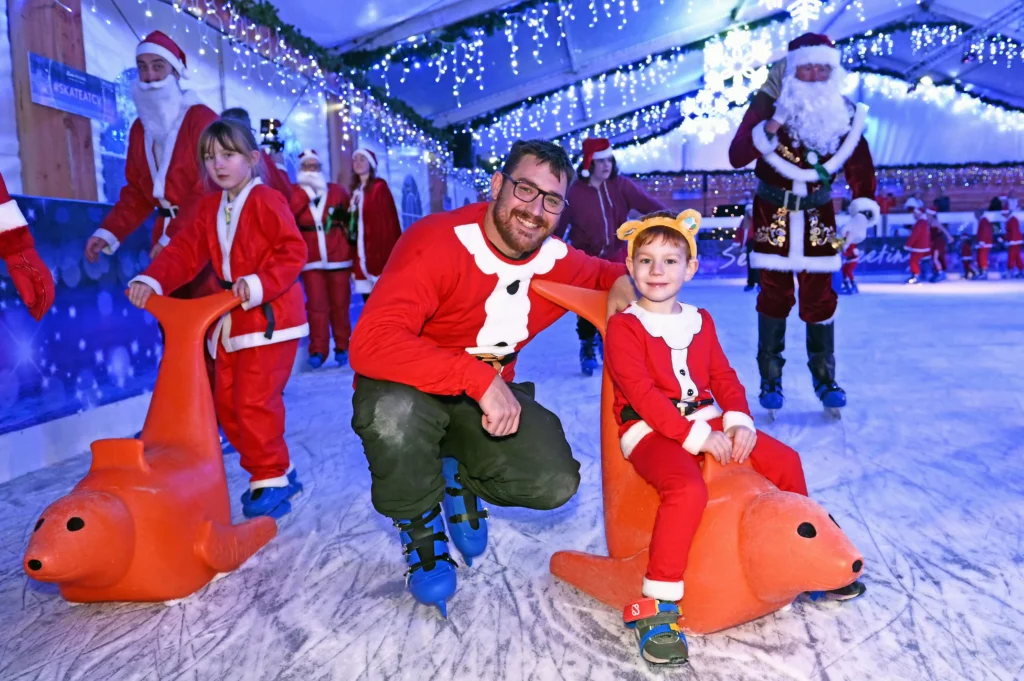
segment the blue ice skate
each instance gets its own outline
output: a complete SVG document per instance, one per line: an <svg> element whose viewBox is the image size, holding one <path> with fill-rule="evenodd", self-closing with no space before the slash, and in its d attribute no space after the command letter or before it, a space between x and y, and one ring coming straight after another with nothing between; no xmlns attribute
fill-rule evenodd
<svg viewBox="0 0 1024 681"><path fill-rule="evenodd" d="M297 471L293 466L287 473L288 485L288 498L289 500L303 491L305 486L298 480ZM251 490L246 490L241 496L241 502L244 506L250 502L251 494Z"/></svg>
<svg viewBox="0 0 1024 681"><path fill-rule="evenodd" d="M445 495L443 501L443 507L448 529L452 540L467 565L472 566L472 559L483 554L486 549L488 537L488 529L487 525L488 511L482 507L478 497L463 486L458 471L458 460L446 456L443 460L443 473L445 481Z"/></svg>
<svg viewBox="0 0 1024 681"><path fill-rule="evenodd" d="M407 586L415 599L424 605L437 605L443 617L447 617L447 601L455 592L457 584L456 564L448 552L448 539L444 532L440 506L436 505L432 509L411 520L395 520L394 525L400 532L400 537L409 567L407 573Z"/></svg>
<svg viewBox="0 0 1024 681"><path fill-rule="evenodd" d="M596 356L596 341L592 339L590 340L581 340L580 358L581 370L584 375L588 376L592 376L595 370L599 368L600 364Z"/></svg>
<svg viewBox="0 0 1024 681"><path fill-rule="evenodd" d="M759 397L759 403L761 407L770 411L781 409L784 404L784 398L781 380L762 379Z"/></svg>
<svg viewBox="0 0 1024 681"><path fill-rule="evenodd" d="M313 369L318 369L323 365L324 361L324 356L318 353L309 355L307 361L308 365Z"/></svg>
<svg viewBox="0 0 1024 681"><path fill-rule="evenodd" d="M347 366L348 362L348 354L346 350L342 350L336 349L334 353L334 358L336 362L340 366Z"/></svg>
<svg viewBox="0 0 1024 681"><path fill-rule="evenodd" d="M815 393L826 409L838 409L846 406L847 402L846 393L838 385L835 381L827 382L820 382L814 379L814 387Z"/></svg>
<svg viewBox="0 0 1024 681"><path fill-rule="evenodd" d="M248 518L267 516L279 519L291 511L290 496L289 492L290 484L282 487L266 487L258 488L249 495L243 505L243 515Z"/></svg>

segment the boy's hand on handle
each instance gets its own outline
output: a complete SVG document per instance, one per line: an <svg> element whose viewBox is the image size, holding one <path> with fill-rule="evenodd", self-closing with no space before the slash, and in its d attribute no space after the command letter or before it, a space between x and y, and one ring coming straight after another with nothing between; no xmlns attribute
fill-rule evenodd
<svg viewBox="0 0 1024 681"><path fill-rule="evenodd" d="M703 453L710 454L723 466L728 464L732 455L732 444L727 436L723 432L713 431L706 439L700 450Z"/></svg>
<svg viewBox="0 0 1024 681"><path fill-rule="evenodd" d="M239 279L232 285L232 292L236 298L240 298L244 304L250 300L250 290L247 282L243 279Z"/></svg>
<svg viewBox="0 0 1024 681"><path fill-rule="evenodd" d="M623 275L616 281L608 292L607 313L607 318L625 309L639 298L636 291L631 278L629 275Z"/></svg>
<svg viewBox="0 0 1024 681"><path fill-rule="evenodd" d="M93 263L97 262L100 254L103 250L105 248L109 247L109 244L102 238L93 236L88 239L85 248L85 256L88 262Z"/></svg>
<svg viewBox="0 0 1024 681"><path fill-rule="evenodd" d="M127 293L131 303L140 309L144 309L147 301L155 292L153 288L146 284L139 282L134 282L129 285Z"/></svg>
<svg viewBox="0 0 1024 681"><path fill-rule="evenodd" d="M732 451L732 460L737 463L743 463L750 455L755 445L757 437L756 432L745 426L736 425L729 429L727 435L732 441L731 445Z"/></svg>
<svg viewBox="0 0 1024 681"><path fill-rule="evenodd" d="M504 380L499 373L494 379L489 387L480 400L479 405L483 411L482 424L483 429L494 437L502 437L517 433L521 411L521 406Z"/></svg>

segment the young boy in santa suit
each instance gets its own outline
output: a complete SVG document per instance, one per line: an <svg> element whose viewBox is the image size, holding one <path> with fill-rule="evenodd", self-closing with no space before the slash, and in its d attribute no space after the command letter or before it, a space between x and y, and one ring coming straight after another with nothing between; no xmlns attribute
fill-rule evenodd
<svg viewBox="0 0 1024 681"><path fill-rule="evenodd" d="M960 254L964 278L969 280L976 278L977 274L974 267L975 260L972 235L968 232L962 232L960 236Z"/></svg>
<svg viewBox="0 0 1024 681"><path fill-rule="evenodd" d="M975 247L977 256L977 263L979 268L978 279L987 279L990 252L994 242L994 237L993 226L982 210L976 211L977 225L975 239Z"/></svg>
<svg viewBox="0 0 1024 681"><path fill-rule="evenodd" d="M54 282L49 268L44 264L35 248L35 244L24 217L18 205L9 195L4 178L0 174L0 257L7 266L8 272L21 299L34 319L39 321L52 305L54 298Z"/></svg>
<svg viewBox="0 0 1024 681"><path fill-rule="evenodd" d="M905 244L904 249L910 252L910 265L911 277L907 280L906 284L915 284L921 282L922 262L931 259L931 242L930 225L924 210L920 208L914 208L914 214L916 221Z"/></svg>
<svg viewBox="0 0 1024 681"><path fill-rule="evenodd" d="M859 260L861 253L857 243L851 243L847 244L843 252L843 261L842 270L843 284L841 293L848 294L859 293L854 276L854 272Z"/></svg>
<svg viewBox="0 0 1024 681"><path fill-rule="evenodd" d="M347 232L349 193L337 183L328 183L316 150L308 149L301 152L297 183L291 196L290 205L308 249L308 261L303 268L302 278L307 300L306 307L310 325L309 364L313 369L320 368L327 357L332 329L335 345L334 359L341 365L346 365L351 329L349 314L353 255Z"/></svg>
<svg viewBox="0 0 1024 681"><path fill-rule="evenodd" d="M217 365L214 395L216 414L229 441L240 453L242 467L251 474L249 490L242 496L243 512L248 518L265 515L277 518L291 510L289 499L301 490L284 438L285 414L282 394L290 374L300 338L308 335L302 292L296 280L307 260L307 250L285 198L259 180L260 153L252 132L235 121L219 120L204 131L198 143L207 175L224 191L202 198L195 217L142 274L131 280L128 294L131 302L142 309L153 292L160 295L175 289L211 262L222 287L231 290L243 303L221 318L206 341Z"/></svg>
<svg viewBox="0 0 1024 681"><path fill-rule="evenodd" d="M689 657L685 639L675 622L680 613L676 602L682 599L689 550L707 502L707 490L701 474L700 458L709 454L723 465L748 459L756 470L782 490L807 496L807 488L799 456L794 450L754 428L744 390L721 348L711 316L704 310L676 301L680 290L697 272L696 234L701 215L689 209L675 217L669 212L655 213L620 226L618 237L629 242L627 267L641 298L607 322L606 361L614 386L614 403L622 451L639 474L659 492L660 501L649 548L649 562L640 600L626 608L626 613L640 612L626 621L636 629L643 657L651 663L680 664ZM843 601L863 594L866 588L856 581L828 595Z"/></svg>
<svg viewBox="0 0 1024 681"><path fill-rule="evenodd" d="M1024 240L1019 219L1014 215L1010 209L1004 209L1002 213L1004 220L1005 242L1008 248L1007 271L1007 276L1011 278L1024 278L1024 262L1021 251Z"/></svg>
<svg viewBox="0 0 1024 681"><path fill-rule="evenodd" d="M351 185L352 195L350 203L350 240L356 248L353 276L355 291L366 297L372 290L402 233L402 229L394 200L386 181L377 175L378 165L376 154L369 149L357 149L353 154L353 176Z"/></svg>
<svg viewBox="0 0 1024 681"><path fill-rule="evenodd" d="M947 267L947 244L952 242L952 237L947 229L938 219L938 213L934 210L928 210L927 215L929 223L932 254L933 273L929 281L934 282L945 280Z"/></svg>

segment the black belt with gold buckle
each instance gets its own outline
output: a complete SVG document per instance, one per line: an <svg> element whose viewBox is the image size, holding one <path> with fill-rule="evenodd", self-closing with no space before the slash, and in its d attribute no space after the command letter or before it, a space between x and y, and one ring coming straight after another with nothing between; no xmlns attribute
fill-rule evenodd
<svg viewBox="0 0 1024 681"><path fill-rule="evenodd" d="M690 402L684 402L680 400L671 400L674 406L678 407L685 404L681 413L685 416L689 416L704 407L713 405L715 401L711 398L707 398ZM626 405L620 412L620 418L623 423L642 420L639 414L630 406Z"/></svg>
<svg viewBox="0 0 1024 681"><path fill-rule="evenodd" d="M788 190L781 189L764 182L760 182L757 189L757 196L777 207L784 208L789 211L802 211L821 207L832 200L830 187L822 187L807 196L801 197Z"/></svg>
<svg viewBox="0 0 1024 681"><path fill-rule="evenodd" d="M177 206L171 206L170 208L158 207L157 210L158 215L167 219L175 219L179 209Z"/></svg>

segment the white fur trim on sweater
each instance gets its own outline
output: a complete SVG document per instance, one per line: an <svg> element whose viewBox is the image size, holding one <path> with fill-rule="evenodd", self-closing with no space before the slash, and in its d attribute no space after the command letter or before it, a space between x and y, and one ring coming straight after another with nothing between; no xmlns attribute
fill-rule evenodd
<svg viewBox="0 0 1024 681"><path fill-rule="evenodd" d="M682 350L688 348L694 336L701 331L703 321L698 309L692 305L679 303L682 312L675 314L654 313L646 310L634 302L623 311L635 316L641 323L649 335L656 338L662 338L672 350Z"/></svg>
<svg viewBox="0 0 1024 681"><path fill-rule="evenodd" d="M241 306L243 310L250 310L263 304L264 300L264 293L263 286L257 274L250 274L239 278L247 282L250 293L249 301L244 303Z"/></svg>
<svg viewBox="0 0 1024 681"><path fill-rule="evenodd" d="M643 581L642 594L647 597L667 602L677 602L683 598L684 590L684 585L683 581L673 582L657 581L649 579L645 577Z"/></svg>
<svg viewBox="0 0 1024 681"><path fill-rule="evenodd" d="M140 274L129 281L129 285L133 283L141 283L147 285L154 290L157 295L164 295L163 288L159 281L152 277Z"/></svg>
<svg viewBox="0 0 1024 681"><path fill-rule="evenodd" d="M641 420L634 423L620 438L620 448L623 452L624 458L628 458L637 445L648 435L654 431L647 423ZM704 423L724 415L718 405L710 405L700 409L693 414L683 417L694 423ZM695 454L699 453L699 446L697 452L690 452ZM703 445L702 439L699 445Z"/></svg>
<svg viewBox="0 0 1024 681"><path fill-rule="evenodd" d="M120 245L120 243L116 236L111 232L103 228L99 228L91 235L105 241L108 244L102 249L104 253L111 255L116 252Z"/></svg>
<svg viewBox="0 0 1024 681"><path fill-rule="evenodd" d="M797 193L796 182L815 183L822 181L815 170L802 168L781 157L775 150L777 145L772 143L764 129L767 121L762 121L752 131L755 147L762 152L762 158L785 178L794 181L794 193ZM836 152L822 165L830 175L835 175L847 162L859 143L864 131L868 107L863 104L857 104L850 128ZM771 151L765 153L761 147L771 145ZM802 195L806 195L806 189Z"/></svg>
<svg viewBox="0 0 1024 681"><path fill-rule="evenodd" d="M22 227L27 226L27 222L18 205L13 199L12 199L0 205L0 232L2 232Z"/></svg>
<svg viewBox="0 0 1024 681"><path fill-rule="evenodd" d="M172 204L165 198L167 173L172 161L177 138L184 120L190 108L201 103L194 91L190 90L183 91L179 114L173 123L162 144L162 157L158 165L154 150L155 137L143 127L146 160L149 168L153 185L153 197L164 208L173 208ZM163 219L163 236L166 235L170 219Z"/></svg>
<svg viewBox="0 0 1024 681"><path fill-rule="evenodd" d="M749 414L738 411L727 411L723 416L723 430L728 431L731 427L739 426L748 428L752 431L757 432L752 418Z"/></svg>

